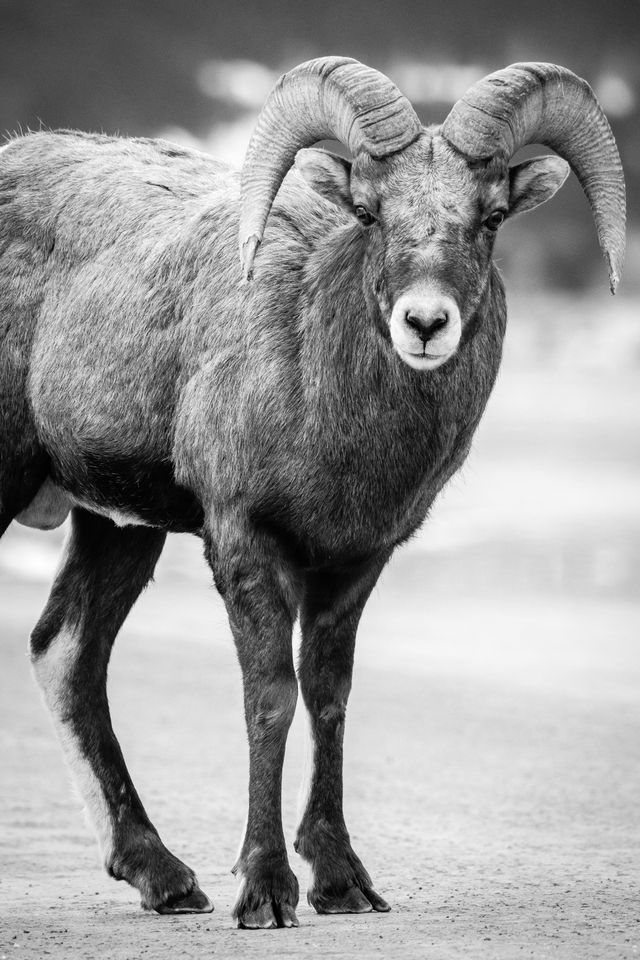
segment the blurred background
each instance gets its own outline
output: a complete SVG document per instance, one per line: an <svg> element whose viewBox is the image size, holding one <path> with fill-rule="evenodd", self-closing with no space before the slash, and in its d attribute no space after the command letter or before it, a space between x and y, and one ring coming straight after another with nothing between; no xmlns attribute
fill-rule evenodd
<svg viewBox="0 0 640 960"><path fill-rule="evenodd" d="M403 862L417 855L416 876L436 875L441 887L431 886L430 931L455 899L461 910L478 899L477 876L500 875L507 843L525 851L520 865L506 866L526 911L517 915L505 886L485 888L487 917L502 913L512 937L528 917L531 937L551 935L552 923L596 928L609 957L624 939L624 904L611 907L616 897L631 901L632 850L638 848L637 772L640 515L640 19L634 3L540 0L535 3L402 0L325 0L320 4L282 0L126 0L0 0L0 133L62 127L168 138L240 164L259 107L279 74L304 59L330 53L353 56L387 73L411 100L425 123L441 121L453 103L477 78L517 60L559 62L589 80L609 117L622 155L628 190L628 261L618 296L611 297L588 206L573 176L552 202L504 228L496 252L508 292L509 326L502 370L467 464L443 494L423 532L390 563L363 619L347 744L347 799L362 836L384 832L368 799L396 814L377 856L407 890ZM226 865L241 825L245 770L240 687L228 629L195 538L172 536L160 563L157 580L131 615L114 658L113 707L128 757L143 787L170 824L179 807L178 777L198 785L191 800L192 823L208 830L210 804L215 802ZM41 533L13 525L0 544L0 632L8 633L9 667L0 677L0 763L5 777L4 852L13 877L55 877L42 836L77 845L78 819L66 798L58 754L50 758L50 733L27 672L26 638L44 603L65 531ZM544 899L551 874L582 876L588 864L591 888L578 891L570 920ZM197 746L204 725L220 778L213 801ZM25 743L43 766L31 774L22 765ZM295 727L290 754L297 763L300 750ZM296 817L287 799L284 816L290 828ZM586 918L596 891L601 910ZM380 779L380 755L390 776Z"/></svg>
<svg viewBox="0 0 640 960"><path fill-rule="evenodd" d="M484 74L519 60L546 60L566 65L591 82L611 122L624 160L631 212L626 290L640 283L638 265L640 257L637 213L640 194L640 22L633 4L618 0L605 4L587 0L570 0L562 5L550 0L515 6L507 0L488 0L478 10L467 0L450 0L443 4L405 0L391 5L387 0L324 0L320 11L312 2L203 0L117 0L106 4L91 0L2 0L0 43L0 131L66 126L126 135L158 135L204 147L221 159L240 162L259 106L280 73L306 58L334 53L353 56L389 74L411 100L425 122L440 122L455 99ZM599 255L579 187L572 182L538 219L512 227L502 253L511 284L535 289L552 285L579 291L600 282Z"/></svg>

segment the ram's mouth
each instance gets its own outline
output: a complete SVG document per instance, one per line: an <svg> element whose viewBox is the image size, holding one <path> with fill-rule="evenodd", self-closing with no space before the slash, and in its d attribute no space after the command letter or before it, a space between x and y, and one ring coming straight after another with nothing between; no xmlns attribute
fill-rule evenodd
<svg viewBox="0 0 640 960"><path fill-rule="evenodd" d="M448 353L438 353L440 354L429 353L425 351L421 352L405 351L401 351L410 356L415 357L419 359L432 360L439 360L448 356Z"/></svg>
<svg viewBox="0 0 640 960"><path fill-rule="evenodd" d="M399 357L408 365L417 370L433 370L445 363L453 354L455 350L445 352L439 354L435 354L424 352L419 352L407 351L395 344L393 345Z"/></svg>

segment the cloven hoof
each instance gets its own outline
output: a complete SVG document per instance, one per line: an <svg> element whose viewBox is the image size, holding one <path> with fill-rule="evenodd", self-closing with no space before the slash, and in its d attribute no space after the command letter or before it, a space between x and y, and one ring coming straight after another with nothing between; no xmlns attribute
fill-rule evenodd
<svg viewBox="0 0 640 960"><path fill-rule="evenodd" d="M311 893L308 897L309 904L320 914L341 914L346 913L353 914L374 912L388 912L392 909L389 904L372 889L368 888L364 891L354 886L349 888L340 895L322 895Z"/></svg>
<svg viewBox="0 0 640 960"><path fill-rule="evenodd" d="M190 893L185 896L179 898L171 899L167 902L155 908L157 913L164 915L169 915L195 913L200 914L213 912L214 908L213 904L204 892L196 886Z"/></svg>
<svg viewBox="0 0 640 960"><path fill-rule="evenodd" d="M239 929L269 929L298 927L299 923L294 908L287 903L267 902L260 905L256 910L243 912L237 919L237 925Z"/></svg>

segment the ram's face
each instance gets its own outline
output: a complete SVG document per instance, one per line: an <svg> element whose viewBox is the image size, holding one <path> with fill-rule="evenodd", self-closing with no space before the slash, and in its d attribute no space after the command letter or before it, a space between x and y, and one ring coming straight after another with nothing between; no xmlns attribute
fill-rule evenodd
<svg viewBox="0 0 640 960"><path fill-rule="evenodd" d="M509 189L506 166L489 165L487 169L473 169L438 136L426 135L394 158L382 162L360 157L352 169L351 188L355 213L371 225L365 227L369 269L375 280L378 302L398 355L410 366L424 370L432 369L447 361L457 349L463 328L476 310L487 281L491 255L497 228L508 212Z"/></svg>
<svg viewBox="0 0 640 960"><path fill-rule="evenodd" d="M309 183L322 194L345 206L360 223L366 245L365 281L372 292L400 359L417 370L431 370L445 363L457 350L463 331L475 315L488 282L492 250L498 228L509 215L529 209L551 196L566 177L568 166L556 156L529 162L511 170L503 160L469 161L451 147L435 130L426 130L418 140L399 153L380 161L361 155L352 162L315 150L301 151L296 164Z"/></svg>

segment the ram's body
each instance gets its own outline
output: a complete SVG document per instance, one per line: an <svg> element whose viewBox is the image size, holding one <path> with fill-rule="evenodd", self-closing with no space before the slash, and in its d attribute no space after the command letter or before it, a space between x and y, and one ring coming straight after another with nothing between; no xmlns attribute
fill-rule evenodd
<svg viewBox="0 0 640 960"><path fill-rule="evenodd" d="M168 531L190 531L201 536L216 585L224 598L243 676L250 763L248 824L235 868L242 880L234 914L243 927L295 926L299 886L288 861L279 808L285 743L300 686L314 739L311 782L295 845L312 867L308 901L321 913L389 910L351 846L342 811L342 743L357 627L365 603L393 549L417 529L444 483L463 462L497 374L506 322L504 292L491 258L496 232L503 221L551 198L573 166L587 194L615 288L624 252L624 180L613 136L590 87L567 70L547 64L519 64L477 82L440 127L423 128L411 105L386 77L352 60L327 58L301 65L283 77L266 100L240 176L205 156L160 142L44 132L11 142L0 153L0 535L12 520L47 528L73 514L65 557L30 643L35 672L98 834L107 871L139 888L143 905L164 914L212 910L192 871L164 847L134 788L110 722L105 680L112 644L131 606L152 575ZM550 143L561 155L508 164L517 148L533 140ZM351 149L352 161L308 147L332 135ZM298 617L302 635L296 671L291 630Z"/></svg>
<svg viewBox="0 0 640 960"><path fill-rule="evenodd" d="M255 284L240 281L235 244L239 203L237 174L206 157L159 142L49 133L14 142L0 157L0 301L3 323L0 381L14 399L26 396L23 418L4 417L5 429L32 436L43 452L43 473L75 501L113 515L119 522L136 520L171 531L200 531L205 512L230 499L243 501L249 514L284 534L302 566L319 566L371 556L404 540L424 518L435 495L464 458L497 372L506 317L501 281L494 270L472 332L447 366L423 378L398 360L363 298L363 232L354 220L310 190L295 172L290 175L271 216ZM30 349L10 349L13 341L28 336Z"/></svg>

